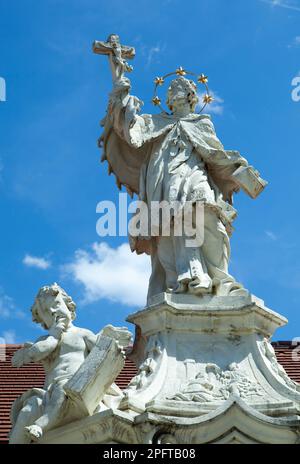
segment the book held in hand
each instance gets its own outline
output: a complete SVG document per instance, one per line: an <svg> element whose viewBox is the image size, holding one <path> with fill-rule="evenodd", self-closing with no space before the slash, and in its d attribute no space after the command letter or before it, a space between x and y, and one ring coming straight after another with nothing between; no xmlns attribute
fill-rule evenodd
<svg viewBox="0 0 300 464"><path fill-rule="evenodd" d="M240 166L232 175L234 179L237 183L248 195L254 199L261 193L268 183L268 182L261 178L256 170L251 166Z"/></svg>

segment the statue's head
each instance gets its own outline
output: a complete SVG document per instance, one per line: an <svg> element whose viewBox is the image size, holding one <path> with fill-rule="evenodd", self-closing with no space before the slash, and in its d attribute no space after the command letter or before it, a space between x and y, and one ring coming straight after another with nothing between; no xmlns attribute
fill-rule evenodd
<svg viewBox="0 0 300 464"><path fill-rule="evenodd" d="M112 45L118 46L120 43L120 39L118 35L116 34L110 34L107 40L107 42L108 42Z"/></svg>
<svg viewBox="0 0 300 464"><path fill-rule="evenodd" d="M31 309L33 321L42 325L44 329L49 329L53 324L60 319L67 319L71 321L75 319L76 315L76 305L71 297L55 282L52 286L45 286L40 289L36 297L33 305Z"/></svg>
<svg viewBox="0 0 300 464"><path fill-rule="evenodd" d="M197 87L194 81L185 78L181 76L173 80L172 81L168 89L167 98L167 104L170 110L174 113L179 106L181 107L184 105L189 104L191 112L194 112L197 104L199 100L197 93Z"/></svg>

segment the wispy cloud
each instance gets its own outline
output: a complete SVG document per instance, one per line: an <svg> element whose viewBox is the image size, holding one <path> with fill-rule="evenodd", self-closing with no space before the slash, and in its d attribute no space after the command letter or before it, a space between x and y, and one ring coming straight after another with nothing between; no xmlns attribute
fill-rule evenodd
<svg viewBox="0 0 300 464"><path fill-rule="evenodd" d="M29 267L33 267L44 270L49 269L47 268L51 267L51 262L48 260L42 257L38 257L27 254L26 254L24 258L23 259L23 264Z"/></svg>
<svg viewBox="0 0 300 464"><path fill-rule="evenodd" d="M7 318L9 318L14 311L15 309L15 305L13 299L4 293L3 289L0 286L0 317Z"/></svg>
<svg viewBox="0 0 300 464"><path fill-rule="evenodd" d="M16 344L17 342L16 332L13 330L2 331L0 339L2 339L2 342L4 342L4 344Z"/></svg>
<svg viewBox="0 0 300 464"><path fill-rule="evenodd" d="M224 111L224 101L217 93L217 92L210 90L210 94L213 98L214 99L212 103L207 105L205 108L204 112L208 114L211 114L222 115ZM197 109L200 109L203 105L203 98L205 94L206 93L198 93L199 101L198 106L197 104Z"/></svg>
<svg viewBox="0 0 300 464"><path fill-rule="evenodd" d="M86 38L79 36L74 37L74 36L67 38L63 35L61 35L60 38L55 37L50 40L46 39L46 44L49 49L50 50L55 53L59 53L65 57L70 56L75 56L84 55L90 44L86 42Z"/></svg>
<svg viewBox="0 0 300 464"><path fill-rule="evenodd" d="M269 239L273 241L277 241L278 238L275 233L269 230L267 230L266 229L265 234Z"/></svg>
<svg viewBox="0 0 300 464"><path fill-rule="evenodd" d="M25 313L17 308L15 303L13 299L5 293L2 287L0 287L0 318L6 319L10 318L23 319L26 317Z"/></svg>
<svg viewBox="0 0 300 464"><path fill-rule="evenodd" d="M5 102L6 100L6 82L4 78L2 77L0 77L0 102Z"/></svg>
<svg viewBox="0 0 300 464"><path fill-rule="evenodd" d="M289 48L300 47L300 35L298 36L296 36L293 40L289 46Z"/></svg>
<svg viewBox="0 0 300 464"><path fill-rule="evenodd" d="M123 244L114 249L105 243L94 243L89 251L81 250L76 251L74 261L62 267L63 274L84 286L84 302L89 303L104 299L130 306L141 306L145 305L149 277L150 273L150 264L149 257L145 255L137 256L131 252L128 244Z"/></svg>
<svg viewBox="0 0 300 464"><path fill-rule="evenodd" d="M161 49L160 45L156 45L156 46L150 48L148 52L147 61L147 68L151 64L155 55L160 53Z"/></svg>
<svg viewBox="0 0 300 464"><path fill-rule="evenodd" d="M259 0L262 2L270 5L273 7L279 7L300 12L300 4L297 2L285 0Z"/></svg>
<svg viewBox="0 0 300 464"><path fill-rule="evenodd" d="M135 40L136 46L137 49L138 47L138 54L142 56L144 59L146 63L145 67L149 68L152 63L156 62L156 63L160 62L164 52L166 48L166 44L165 43L161 43L159 42L150 46L144 43L141 37L137 37Z"/></svg>

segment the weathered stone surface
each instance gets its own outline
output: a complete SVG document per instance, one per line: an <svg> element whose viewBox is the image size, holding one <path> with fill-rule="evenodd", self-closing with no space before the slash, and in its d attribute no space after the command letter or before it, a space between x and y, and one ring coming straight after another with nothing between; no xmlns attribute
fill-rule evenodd
<svg viewBox="0 0 300 464"><path fill-rule="evenodd" d="M190 298L188 304L183 302L187 296L162 294L151 301L152 305L141 311L129 316L128 320L135 324L142 335L137 338L132 355L141 360L138 373L125 391L117 409L97 413L90 422L81 421L53 432L44 438L45 443L73 442L73 434L84 443L198 443L298 443L298 435L300 408L300 386L291 381L273 356L268 339L276 328L286 324L286 319L265 307L263 301L252 296L244 297L216 297ZM88 433L89 429L98 431L95 435ZM122 429L122 439L118 434Z"/></svg>
<svg viewBox="0 0 300 464"><path fill-rule="evenodd" d="M68 397L72 399L76 405L87 415L93 414L111 385L112 385L118 375L121 371L124 365L124 354L121 347L118 346L117 342L113 339L104 335L100 335L94 347L84 362L73 377L69 380L64 389Z"/></svg>
<svg viewBox="0 0 300 464"><path fill-rule="evenodd" d="M142 220L141 207L134 218L141 227L133 227L135 221L131 220L130 239L131 248L139 254L144 252L151 255L152 273L149 282L148 298L165 291L193 295L214 294L219 296L236 295L246 295L248 291L229 274L228 267L230 252L229 244L233 221L238 213L232 206L233 194L238 192L241 186L254 199L266 185L255 169L248 165L248 161L235 150L226 150L217 136L210 116L195 113L199 97L196 83L184 76L189 73L180 68L167 76L176 75L175 79L170 82L167 93L167 103L170 113L164 111L159 114L139 114L143 103L140 99L130 94L131 84L125 73L130 70L124 58L134 56L132 47L125 47L120 44L118 36L112 35L107 42L95 42L94 53L108 55L113 79L113 86L106 115L102 122L104 129L99 145L104 149L102 159L109 163L109 173L114 172L119 189L123 184L129 193L138 193L140 200L147 209L145 227L141 226ZM164 221L156 222L154 209L158 203L163 205L170 216ZM179 222L181 226L181 234L176 228ZM161 85L165 78L157 78ZM164 233L167 227L170 233Z"/></svg>
<svg viewBox="0 0 300 464"><path fill-rule="evenodd" d="M45 433L59 426L93 413L97 409L106 409L122 398L122 393L113 382L123 367L124 357L123 347L128 345L131 336L127 328L116 328L110 325L104 328L97 337L91 331L73 326L72 321L75 317L75 310L76 306L71 297L58 285L54 284L40 289L32 309L33 320L49 331L49 335L40 338L34 343L28 343L13 356L12 363L16 368L30 362L39 361L43 364L46 375L44 388L34 388L26 392L14 402L11 413L12 429L10 436L10 443L27 443L40 440Z"/></svg>
<svg viewBox="0 0 300 464"><path fill-rule="evenodd" d="M94 42L94 52L109 56L113 82L107 114L102 123L104 131L99 141L104 148L103 159L109 162L109 172L115 172L118 187L125 185L129 193L137 192L151 217L153 203L166 202L173 210L168 223L170 234L163 234L165 224L161 223L132 235L130 242L133 250L151 255L152 273L149 283L147 307L129 316L127 320L136 326L136 340L131 355L138 363L138 372L122 395L112 384L122 366L121 340L128 340L127 335L118 337L110 327L103 331L87 350L83 349L85 335L72 332L65 307L61 304L60 325L54 327L49 342L63 350L62 332L71 332L67 362L68 375L57 385L50 368L50 386L54 384L63 402L68 398L74 410L79 410L82 416L67 423L58 422L62 409L60 404L54 420L40 439L40 443L150 443L154 444L235 443L299 443L300 387L291 380L277 361L269 341L275 330L287 322L285 318L265 307L264 302L253 296L228 273L230 252L229 239L237 212L232 205L233 194L241 188L254 199L267 184L239 152L225 149L217 136L210 116L195 114L198 97L196 84L183 76L187 73L182 67L175 71L176 77L168 87L167 102L171 114L139 114L143 102L130 94L131 82L124 74L132 69L124 59L134 57L134 48L120 45L119 36L111 35L107 42ZM183 217L183 234L176 234L179 213L189 204L193 206L190 218ZM199 203L203 206L202 225L196 221ZM27 352L41 353L42 348L27 347ZM56 367L61 374L63 367L58 354ZM40 391L33 397L41 408ZM50 329L49 317L44 316L43 322ZM23 359L21 354L15 357L16 366ZM38 436L39 431L31 427L30 434ZM199 242L198 232L200 225L204 231ZM134 225L140 223L140 216L136 213ZM44 416L48 419L52 411L48 408ZM156 78L161 85L165 78Z"/></svg>

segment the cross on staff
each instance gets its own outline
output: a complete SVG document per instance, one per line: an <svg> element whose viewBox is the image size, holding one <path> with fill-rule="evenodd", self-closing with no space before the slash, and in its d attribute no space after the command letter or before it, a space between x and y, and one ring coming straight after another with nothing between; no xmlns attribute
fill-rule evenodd
<svg viewBox="0 0 300 464"><path fill-rule="evenodd" d="M130 72L133 68L129 65L125 59L133 59L135 55L135 51L134 47L127 46L125 45L121 45L120 41L119 36L115 34L111 34L108 38L106 42L102 41L95 41L93 44L93 53L101 55L107 55L110 61L113 77L114 80L119 79L123 76L124 72Z"/></svg>

